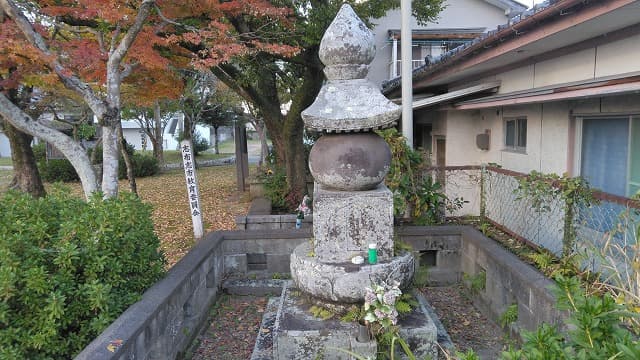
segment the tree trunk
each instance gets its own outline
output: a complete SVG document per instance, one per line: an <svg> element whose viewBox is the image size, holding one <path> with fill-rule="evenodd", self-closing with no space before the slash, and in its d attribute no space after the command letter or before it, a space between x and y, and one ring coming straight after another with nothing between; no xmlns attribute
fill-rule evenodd
<svg viewBox="0 0 640 360"><path fill-rule="evenodd" d="M0 114L6 121L10 123L18 129L33 136L36 135L40 138L50 143L63 153L71 163L78 174L83 187L84 192L87 199L98 189L98 182L93 168L84 148L63 133L43 125L35 121L10 101L0 92Z"/></svg>
<svg viewBox="0 0 640 360"><path fill-rule="evenodd" d="M214 152L215 154L219 154L219 143L218 130L219 126L213 126L214 132Z"/></svg>
<svg viewBox="0 0 640 360"><path fill-rule="evenodd" d="M23 192L28 193L37 198L45 196L46 194L36 163L35 157L31 148L32 136L20 131L10 124L5 122L4 129L10 143L14 173L14 178L12 182L12 188L16 188Z"/></svg>
<svg viewBox="0 0 640 360"><path fill-rule="evenodd" d="M262 166L266 162L266 158L269 153L269 150L267 141L266 130L264 124L259 120L255 120L253 123L260 140L261 146L259 165Z"/></svg>
<svg viewBox="0 0 640 360"><path fill-rule="evenodd" d="M160 105L157 100L154 105L154 135L152 140L153 150L153 154L160 164L164 164L163 153L163 129L161 117Z"/></svg>
<svg viewBox="0 0 640 360"><path fill-rule="evenodd" d="M103 126L102 130L103 134L103 163L102 186L103 195L106 197L113 197L117 196L118 190L118 160L117 131L115 126Z"/></svg>
<svg viewBox="0 0 640 360"><path fill-rule="evenodd" d="M137 186L132 162L131 157L127 151L127 143L124 137L121 122L117 126L117 132L118 140L120 144L120 152L123 157L125 163L126 169L127 179L128 177L131 192L138 196L137 190Z"/></svg>
<svg viewBox="0 0 640 360"><path fill-rule="evenodd" d="M309 50L303 55L307 63L315 65L305 67L304 76L301 84L292 98L291 106L287 114L282 131L286 158L286 170L288 190L288 196L287 201L289 206L293 208L299 204L304 196L307 192L306 180L307 172L307 161L303 142L304 128L304 124L301 116L301 112L312 104L320 90L324 78L319 61L316 48L315 50Z"/></svg>

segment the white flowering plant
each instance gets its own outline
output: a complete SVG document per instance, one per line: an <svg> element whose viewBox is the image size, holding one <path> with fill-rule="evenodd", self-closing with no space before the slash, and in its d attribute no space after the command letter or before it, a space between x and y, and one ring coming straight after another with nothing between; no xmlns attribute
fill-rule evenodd
<svg viewBox="0 0 640 360"><path fill-rule="evenodd" d="M309 216L311 213L311 200L308 195L305 195L301 203L297 208L296 211L299 215L301 213L305 216Z"/></svg>
<svg viewBox="0 0 640 360"><path fill-rule="evenodd" d="M385 330L397 324L398 318L398 312L396 308L396 302L402 293L397 282L392 284L372 285L372 287L365 287L364 309L365 313L364 320L372 325L376 324L380 326L381 330Z"/></svg>

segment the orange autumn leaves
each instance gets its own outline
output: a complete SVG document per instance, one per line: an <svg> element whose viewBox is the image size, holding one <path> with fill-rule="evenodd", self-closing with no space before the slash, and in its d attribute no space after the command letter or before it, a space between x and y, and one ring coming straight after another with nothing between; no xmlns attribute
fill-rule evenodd
<svg viewBox="0 0 640 360"><path fill-rule="evenodd" d="M158 98L175 98L180 95L182 85L176 70L193 66L208 67L230 61L235 57L266 52L286 57L295 55L298 48L283 44L285 29L292 26L292 12L290 8L274 6L271 2L262 0L235 0L224 2L205 0L197 0L188 2L156 1L156 6L138 35L126 57L123 66L132 68L131 75L124 78L124 86L129 85L128 92L143 105L151 103ZM139 2L105 0L44 0L33 4L42 15L39 19L46 26L39 29L54 54L67 70L93 86L105 85L106 77L106 67L111 45L119 41L136 18ZM29 78L38 77L37 83L51 83L57 81L46 66L52 62L43 59L43 54L29 46L7 17L1 27L0 40L0 74L3 88L15 87ZM230 24L235 16L249 17L256 23L264 24L261 31L242 34L236 32ZM16 68L16 62L23 62L22 66Z"/></svg>

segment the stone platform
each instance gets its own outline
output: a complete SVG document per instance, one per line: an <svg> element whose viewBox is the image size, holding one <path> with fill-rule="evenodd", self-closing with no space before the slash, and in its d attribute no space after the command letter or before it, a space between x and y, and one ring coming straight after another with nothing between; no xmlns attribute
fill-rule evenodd
<svg viewBox="0 0 640 360"><path fill-rule="evenodd" d="M332 302L353 303L364 301L364 288L376 284L398 282L401 288L410 284L413 277L415 262L413 255L409 253L394 257L385 261L381 261L374 265L366 264L356 265L349 262L341 263L323 263L315 256L309 243L303 243L295 248L291 256L291 275L296 285L306 293L323 300Z"/></svg>
<svg viewBox="0 0 640 360"><path fill-rule="evenodd" d="M338 349L347 350L360 356L375 358L377 349L375 339L360 343L357 339L358 327L356 323L343 322L337 319L322 320L313 316L310 312L311 303L303 293L294 287L285 286L281 295L272 333L273 349L273 360L322 359L356 359L347 353ZM400 328L400 335L407 343L417 359L422 359L429 356L433 360L437 359L437 328L425 306L426 302L420 293L416 293L416 297L420 305L407 315L402 316L398 324ZM398 345L395 358L405 359ZM255 359L270 359L264 355Z"/></svg>
<svg viewBox="0 0 640 360"><path fill-rule="evenodd" d="M324 320L314 317L309 310L312 305L298 289L291 287L284 287L274 326L273 345L273 360L310 359L330 359L343 360L354 359L349 354L338 349L350 351L365 357L370 356L375 359L376 349L376 344L375 340L360 342L356 339L358 331L357 323L344 322L334 318Z"/></svg>

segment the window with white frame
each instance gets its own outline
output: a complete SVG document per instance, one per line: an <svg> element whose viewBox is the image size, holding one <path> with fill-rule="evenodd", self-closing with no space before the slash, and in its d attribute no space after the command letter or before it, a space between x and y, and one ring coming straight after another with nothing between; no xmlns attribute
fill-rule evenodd
<svg viewBox="0 0 640 360"><path fill-rule="evenodd" d="M504 135L505 133L504 141L505 149L509 150L520 151L524 152L526 150L527 140L527 121L526 117L519 117L515 118L506 118L504 121Z"/></svg>

